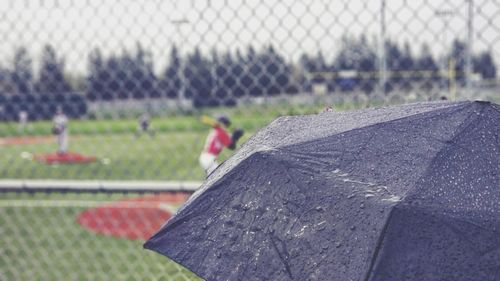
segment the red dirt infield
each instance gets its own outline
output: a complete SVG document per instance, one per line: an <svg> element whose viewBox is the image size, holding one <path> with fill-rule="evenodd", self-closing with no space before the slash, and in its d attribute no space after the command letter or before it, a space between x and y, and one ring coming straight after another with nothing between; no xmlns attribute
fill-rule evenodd
<svg viewBox="0 0 500 281"><path fill-rule="evenodd" d="M20 137L8 137L0 138L0 145L28 145L33 144L46 143L55 142L55 138L52 136L24 136Z"/></svg>
<svg viewBox="0 0 500 281"><path fill-rule="evenodd" d="M77 223L89 230L98 234L134 240L145 240L152 236L172 215L177 208L188 199L191 193L187 192L169 192L159 194L146 196L138 198L128 199L118 201L87 210L79 214L77 218Z"/></svg>
<svg viewBox="0 0 500 281"><path fill-rule="evenodd" d="M72 152L68 152L66 153L54 153L35 155L34 158L37 161L47 164L73 164L88 163L97 161L97 158L92 156L87 156Z"/></svg>

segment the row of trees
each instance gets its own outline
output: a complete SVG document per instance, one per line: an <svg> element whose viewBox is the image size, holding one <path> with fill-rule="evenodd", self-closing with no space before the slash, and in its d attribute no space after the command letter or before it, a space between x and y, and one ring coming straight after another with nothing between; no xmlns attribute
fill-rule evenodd
<svg viewBox="0 0 500 281"><path fill-rule="evenodd" d="M322 52L315 55L303 54L298 62L293 62L277 52L273 46L268 46L258 51L250 46L243 52L222 52L212 51L209 55L205 55L197 48L187 55L181 56L178 48L174 45L170 51L167 67L159 74L154 72L153 58L150 52L138 44L135 51L104 57L99 49L93 49L88 58L88 76L82 79L80 84L68 80L69 73L65 68L65 60L57 55L54 47L47 45L43 50L41 64L36 78L34 74L32 60L26 48L22 47L15 52L13 63L10 68L0 68L0 92L23 95L55 95L74 91L85 92L88 100L136 99L165 97L173 99L184 98L192 100L195 106L209 106L223 104L234 104L235 99L246 96L274 95L280 93L292 94L308 89L313 82L320 80L329 84L331 90L351 90L359 86L368 93L373 91L378 80L377 71L379 67L377 46L364 36L342 38L338 52L328 61ZM440 77L439 70L445 60L454 59L457 81L464 81L465 73L465 44L458 40L454 41L447 56L438 58L433 55L428 45L424 44L416 56L408 43L402 45L389 40L385 44L385 58L389 72L387 82L388 90L395 85L405 84L410 85L412 81L426 79L428 83L439 83ZM484 79L492 79L496 77L496 67L490 52L486 51L473 56L473 71L479 74ZM353 71L357 73L355 77L346 78L339 75L306 75L313 73L323 73L338 74L344 71ZM404 77L395 74L410 71L415 72L414 76Z"/></svg>
<svg viewBox="0 0 500 281"><path fill-rule="evenodd" d="M67 74L65 71L65 64L64 59L58 57L55 48L50 45L46 45L42 51L41 62L38 78L35 78L33 67L33 61L25 47L21 47L17 49L14 55L12 67L10 69L6 68L0 68L0 91L5 93L18 94L22 95L36 93L49 93L54 94L59 93L70 92L72 88L67 80Z"/></svg>
<svg viewBox="0 0 500 281"><path fill-rule="evenodd" d="M41 62L38 77L35 77L33 69L33 62L25 46L17 49L14 55L13 64L10 69L0 68L0 120L17 120L20 112L25 111L30 117L30 119L50 119L59 107L63 109L71 118L78 118L85 114L87 110L87 106L85 98L78 94L73 92L73 88L68 81L68 75L65 69L64 59L58 57L55 48L47 44L43 49Z"/></svg>
<svg viewBox="0 0 500 281"><path fill-rule="evenodd" d="M291 72L292 66L270 46L258 53L251 46L245 56L238 51L235 55L227 52L221 54L213 50L210 56L204 56L198 48L183 59L179 54L178 48L174 46L170 52L168 65L160 75L156 76L154 72L151 54L138 45L137 49L134 54L125 53L120 56L115 56L105 59L98 49L93 50L90 56L90 64L87 93L90 100L134 99L165 97L174 99L181 98L192 99L195 106L204 106L219 105L220 103L233 104L235 99L247 95L253 96L272 95L284 92L298 91L291 87Z"/></svg>
<svg viewBox="0 0 500 281"><path fill-rule="evenodd" d="M459 40L454 40L447 55L439 58L435 57L427 44L422 44L419 55L414 55L408 42L401 46L396 42L389 40L385 42L384 54L387 73L386 91L391 91L394 87L412 88L412 82L419 81L419 86L424 90L434 86L447 78L449 63L453 62L455 80L464 85L466 76L466 44ZM338 75L328 76L317 75L312 77L312 82L327 82L330 91L336 87L342 90L351 90L357 85L367 92L372 92L379 81L379 60L376 46L368 41L364 35L358 38L348 37L343 38L340 50L331 62L327 63L321 52L314 57L303 55L300 62L306 72L313 73L333 73ZM472 56L473 72L479 75L483 79L496 79L496 66L490 51L484 51ZM344 71L355 70L357 73L357 77L346 79L339 75Z"/></svg>

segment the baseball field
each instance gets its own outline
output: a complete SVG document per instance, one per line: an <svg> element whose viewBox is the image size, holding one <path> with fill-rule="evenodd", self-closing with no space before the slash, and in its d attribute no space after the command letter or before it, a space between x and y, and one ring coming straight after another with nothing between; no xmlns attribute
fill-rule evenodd
<svg viewBox="0 0 500 281"><path fill-rule="evenodd" d="M186 198L185 194L148 195L140 194L92 194L74 193L70 194L42 193L30 194L2 193L0 197L0 221L2 236L0 240L0 275L3 280L196 280L196 276L187 270L166 258L150 251L142 250L144 235L150 235L152 230L159 227ZM161 209L156 203L161 202Z"/></svg>
<svg viewBox="0 0 500 281"><path fill-rule="evenodd" d="M0 250L0 275L9 280L196 280L196 276L163 256L142 249L142 243L161 226L190 195L172 192L160 194L116 193L95 193L85 192L73 193L39 192L34 193L2 192L0 196L0 221L1 229ZM33 160L36 155L54 152L57 148L55 137L50 134L51 121L32 122L25 131L19 132L17 123L0 123L0 167L0 179L108 180L181 180L198 181L203 179L204 173L198 163L198 156L203 146L209 128L198 121L201 115L213 112L203 112L196 115L163 117L151 120L155 135L136 135L137 120L132 118L103 120L70 120L70 151L97 157L98 161L88 164L48 165ZM281 108L273 108L230 112L234 126L246 130L242 143L257 130L282 114L315 113L322 109L316 107L285 111ZM232 151L223 151L220 162L231 155Z"/></svg>
<svg viewBox="0 0 500 281"><path fill-rule="evenodd" d="M0 152L2 156L0 160L0 179L33 179L112 180L203 180L204 173L198 163L198 157L203 147L209 128L200 122L201 115L213 115L214 112L204 111L196 114L155 118L151 121L155 136L144 134L136 136L137 120L133 118L98 120L70 120L69 128L70 132L69 151L76 152L89 156L97 157L98 161L83 165L47 165L34 161L31 157L42 154L55 152L57 148L56 139L50 134L52 122L46 121L31 122L28 127L20 131L16 122L0 122ZM233 109L223 110L231 116L234 128L243 128L246 132L242 139L241 144L255 132L279 116L303 113L318 113L322 108L313 106L301 108L271 107L240 110ZM224 151L219 160L225 160L232 151Z"/></svg>

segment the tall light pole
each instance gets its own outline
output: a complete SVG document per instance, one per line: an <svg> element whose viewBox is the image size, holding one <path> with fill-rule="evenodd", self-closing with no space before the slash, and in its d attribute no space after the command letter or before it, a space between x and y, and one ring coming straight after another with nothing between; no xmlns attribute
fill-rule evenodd
<svg viewBox="0 0 500 281"><path fill-rule="evenodd" d="M385 0L381 0L380 21L379 47L379 84L381 97L385 97L387 78L387 71L386 52L385 48L386 34L386 27L385 8L386 2Z"/></svg>
<svg viewBox="0 0 500 281"><path fill-rule="evenodd" d="M472 92L472 84L471 86L472 73L473 69L472 68L472 56L473 34L473 9L474 5L473 0L465 0L468 2L467 23L467 34L466 57L466 84L467 96L471 98Z"/></svg>
<svg viewBox="0 0 500 281"><path fill-rule="evenodd" d="M185 72L186 64L184 60L188 58L183 58L181 50L185 48L186 42L185 37L182 32L182 26L191 23L185 18L181 18L177 19L173 19L169 22L174 25L176 30L176 33L179 38L179 43L180 41L179 47L180 69L179 75L180 83L180 87L178 95L178 106L181 111L184 111L185 107L187 107L186 92L186 83Z"/></svg>
<svg viewBox="0 0 500 281"><path fill-rule="evenodd" d="M448 46L447 31L449 27L449 18L450 18L456 14L456 12L452 9L440 9L442 10L437 10L435 11L435 15L443 19L443 33L442 31L443 39L443 48L444 52L443 61L443 69L441 72L442 80L445 87L445 91L450 95L450 89L448 83L447 78L451 78L447 76L450 71L448 64L447 54L446 53L448 49Z"/></svg>

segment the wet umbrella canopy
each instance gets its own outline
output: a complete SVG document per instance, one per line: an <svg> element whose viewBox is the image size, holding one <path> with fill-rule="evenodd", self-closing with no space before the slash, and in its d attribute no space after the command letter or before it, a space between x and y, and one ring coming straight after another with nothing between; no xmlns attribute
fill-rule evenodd
<svg viewBox="0 0 500 281"><path fill-rule="evenodd" d="M145 247L166 255L208 280L500 280L500 143L500 106L484 102L439 102L337 113L330 112L308 116L279 118L253 137L231 158L216 170L170 221L146 243Z"/></svg>

